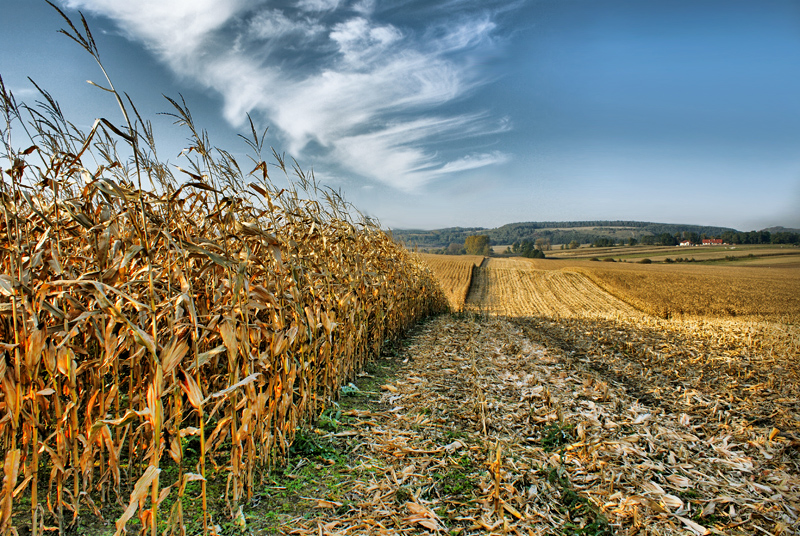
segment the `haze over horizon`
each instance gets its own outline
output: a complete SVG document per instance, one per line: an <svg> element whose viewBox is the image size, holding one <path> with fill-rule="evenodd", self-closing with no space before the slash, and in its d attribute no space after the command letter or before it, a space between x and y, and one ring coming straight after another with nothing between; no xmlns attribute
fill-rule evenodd
<svg viewBox="0 0 800 536"><path fill-rule="evenodd" d="M245 132L248 112L260 128L270 127L266 143L296 158L303 169L313 169L318 181L341 191L357 208L392 228L494 227L524 221L627 220L729 227L745 231L777 226L800 227L800 3L791 0L741 1L661 1L581 0L503 1L450 0L446 2L351 0L53 0L74 20L82 10L99 45L101 56L119 90L128 92L144 117L153 121L163 157L176 165L187 134L158 113L170 110L162 96L184 96L199 126L207 130L214 144L235 154L246 168L246 146L235 134ZM37 98L28 76L58 99L68 119L87 131L96 117L122 122L112 98L84 81L101 81L101 74L85 51L57 32L65 23L43 0L4 0L5 31L0 36L0 76L19 100L31 103Z"/></svg>

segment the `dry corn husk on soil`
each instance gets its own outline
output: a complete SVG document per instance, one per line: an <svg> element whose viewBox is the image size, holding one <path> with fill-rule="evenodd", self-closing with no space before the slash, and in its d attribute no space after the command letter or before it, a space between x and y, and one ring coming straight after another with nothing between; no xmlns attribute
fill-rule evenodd
<svg viewBox="0 0 800 536"><path fill-rule="evenodd" d="M231 514L250 497L262 474L285 455L299 425L315 418L336 395L339 385L418 319L447 308L447 301L427 268L331 192L317 188L311 177L276 154L270 168L260 155L264 139L253 130L250 143L255 169L247 176L229 153L211 147L205 133L197 130L184 103L173 102L175 121L190 130L187 165L177 176L157 158L150 128L107 82L125 114L122 126L98 119L90 133L80 132L63 117L57 103L44 91L37 106L20 105L3 86L4 140L0 225L0 451L4 480L0 492L0 532L7 534L19 527L36 534L57 528L62 533L81 516L100 516L105 504L119 504L126 508L115 524L118 534L134 516L155 536L160 518L162 530L182 532L183 498L199 482L206 533L206 471L223 468L228 474L225 496ZM79 31L70 21L70 35L96 58L96 48L86 25ZM283 190L273 186L267 173L277 170L297 181ZM30 133L27 151L14 149L23 133ZM170 511L157 511L167 498Z"/></svg>
<svg viewBox="0 0 800 536"><path fill-rule="evenodd" d="M777 322L703 317L669 320L645 314L603 292L580 275L542 269L524 261L492 259L477 271L466 303L479 316L440 319L429 325L405 356L411 361L384 397L389 406L388 420L372 419L388 427L377 437L407 444L392 474L408 474L413 498L445 527L462 533L529 534L796 534L800 529L800 368L800 334L796 325ZM445 496L442 475L472 474L470 493L456 498ZM396 513L396 518L417 520L414 505Z"/></svg>
<svg viewBox="0 0 800 536"><path fill-rule="evenodd" d="M611 535L796 534L800 504L800 461L796 436L750 420L753 400L729 399L724 392L632 374L625 355L616 355L611 344L589 347L584 335L571 339L568 332L587 326L544 319L442 315L421 327L398 357L406 363L390 378L381 378L380 401L343 406L338 427L319 438L336 442L346 461L346 479L338 485L293 497L306 507L285 519L280 531L295 534L569 534ZM325 465L323 457L295 460L294 479L310 464ZM258 534L257 515L248 518Z"/></svg>

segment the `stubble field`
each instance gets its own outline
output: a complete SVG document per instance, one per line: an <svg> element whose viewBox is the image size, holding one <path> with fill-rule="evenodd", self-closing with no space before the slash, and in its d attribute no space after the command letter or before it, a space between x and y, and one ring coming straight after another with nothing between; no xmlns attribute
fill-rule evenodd
<svg viewBox="0 0 800 536"><path fill-rule="evenodd" d="M590 248L584 247L575 249L553 250L547 258L565 260L589 260L593 258L623 260L633 263L646 258L656 262L663 262L667 259L675 260L679 258L718 266L731 265L746 265L775 266L788 264L796 267L800 266L800 249L791 245L743 245L739 245L674 247L656 246L622 246ZM496 248L496 252L505 250Z"/></svg>
<svg viewBox="0 0 800 536"><path fill-rule="evenodd" d="M498 439L514 455L556 472L563 489L554 491L554 481L537 482L513 499L518 510L538 513L515 520L515 527L527 526L532 532L598 533L604 521L611 532L633 534L793 534L799 529L800 492L800 399L798 271L711 267L638 266L590 262L513 259L491 259L476 269L465 309L477 313L475 329L496 334L498 353L512 349L509 359L522 361L497 373L500 380L491 394L524 432ZM530 414L518 413L511 399L505 399L509 378L521 386L519 396L548 399L549 416L532 408ZM555 502L558 515L547 517L536 505L543 493ZM573 512L571 494L590 505L591 514ZM552 449L542 437L557 429L559 448ZM520 376L515 367L544 367ZM497 365L497 356L485 358Z"/></svg>
<svg viewBox="0 0 800 536"><path fill-rule="evenodd" d="M445 292L452 309L458 311L463 308L472 280L473 267L481 265L485 257L472 255L458 256L448 256L428 254L423 253L419 255L431 269L435 271L440 284Z"/></svg>
<svg viewBox="0 0 800 536"><path fill-rule="evenodd" d="M626 263L606 263L586 262L567 268L586 275L601 288L650 314L663 317L704 317L789 322L796 325L800 319L800 267L771 268L765 267L667 265L637 265Z"/></svg>
<svg viewBox="0 0 800 536"><path fill-rule="evenodd" d="M606 317L630 314L635 311L632 307L603 291L583 274L555 270L535 269L533 263L526 259L501 259L493 258L487 260L476 272L466 305L469 310L514 317L522 316L543 315L556 318L590 314Z"/></svg>

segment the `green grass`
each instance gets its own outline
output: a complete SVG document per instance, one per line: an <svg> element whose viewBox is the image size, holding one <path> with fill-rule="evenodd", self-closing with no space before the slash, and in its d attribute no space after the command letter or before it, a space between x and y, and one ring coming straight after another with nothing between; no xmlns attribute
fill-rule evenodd
<svg viewBox="0 0 800 536"><path fill-rule="evenodd" d="M574 427L571 425L562 425L558 423L551 423L542 431L540 443L545 452L553 452L570 443L574 440L572 433Z"/></svg>
<svg viewBox="0 0 800 536"><path fill-rule="evenodd" d="M550 467L541 469L539 474L543 474L551 485L559 489L561 496L560 504L556 505L557 509L566 514L569 521L562 526L562 534L566 536L613 536L614 533L606 518L587 499L576 492L572 486L562 468Z"/></svg>
<svg viewBox="0 0 800 536"><path fill-rule="evenodd" d="M447 467L444 471L435 473L434 478L437 488L441 495L457 500L467 498L471 498L472 493L475 488L476 468L469 456L464 455L458 461L458 465Z"/></svg>

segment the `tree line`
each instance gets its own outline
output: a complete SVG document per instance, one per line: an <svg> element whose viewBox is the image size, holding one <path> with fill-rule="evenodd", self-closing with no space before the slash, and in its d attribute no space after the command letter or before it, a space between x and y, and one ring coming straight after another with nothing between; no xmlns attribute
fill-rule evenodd
<svg viewBox="0 0 800 536"><path fill-rule="evenodd" d="M722 227L619 221L593 221L589 222L537 222L510 224L494 229L478 228L449 228L429 231L419 230L393 230L393 236L408 247L440 248L438 252L454 254L466 253L465 244L469 236L487 236L492 244L517 244L520 248L525 240L535 244L537 240L545 240L551 244L578 245L587 244L597 247L608 247L618 245L678 245L683 239L699 244L703 238L721 238L724 242L732 244L800 244L800 232L795 229L774 228L772 232L768 230L744 232Z"/></svg>
<svg viewBox="0 0 800 536"><path fill-rule="evenodd" d="M703 239L709 238L722 239L724 243L740 245L751 244L789 244L800 245L800 233L789 231L772 232L763 230L746 232L728 231L715 235L709 236L705 234L691 233L679 233L673 234L665 233L655 236L646 236L641 239L642 245L659 245L672 246L677 245L682 241L686 240L694 244L701 244Z"/></svg>
<svg viewBox="0 0 800 536"><path fill-rule="evenodd" d="M450 249L452 244L463 245L468 236L487 235L493 244L511 244L525 240L534 242L541 237L553 244L567 244L574 242L581 244L591 244L602 238L613 240L616 244L633 238L640 242L645 236L691 232L708 236L718 236L726 232L739 232L734 229L720 227L628 221L597 221L536 222L514 223L491 229L476 227L465 228L455 227L433 230L413 230L393 229L393 236L408 247L442 248Z"/></svg>
<svg viewBox="0 0 800 536"><path fill-rule="evenodd" d="M447 248L437 249L432 252L436 253L454 255L460 255L464 254L471 255L490 256L492 241L488 235L471 235L466 237L464 243L454 242L449 244ZM551 246L550 241L539 238L535 242L527 239L520 242L516 242L508 248L507 253L514 253L524 257L535 258L545 258L544 250L550 250Z"/></svg>
<svg viewBox="0 0 800 536"><path fill-rule="evenodd" d="M786 231L772 232L763 230L761 231L739 232L728 232L724 233L720 236L725 242L733 244L789 244L800 245L800 233L796 232Z"/></svg>

